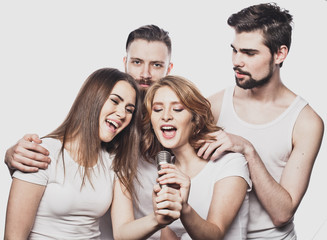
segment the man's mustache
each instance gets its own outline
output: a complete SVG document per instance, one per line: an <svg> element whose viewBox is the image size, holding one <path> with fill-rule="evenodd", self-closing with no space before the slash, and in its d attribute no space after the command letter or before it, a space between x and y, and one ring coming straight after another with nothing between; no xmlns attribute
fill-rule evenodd
<svg viewBox="0 0 327 240"><path fill-rule="evenodd" d="M146 85L150 85L150 86L155 82L149 79L138 79L136 80L141 86L142 84Z"/></svg>
<svg viewBox="0 0 327 240"><path fill-rule="evenodd" d="M250 76L252 75L248 72L243 71L239 68L237 67L233 67L233 70L238 72L239 73L243 75L247 75Z"/></svg>

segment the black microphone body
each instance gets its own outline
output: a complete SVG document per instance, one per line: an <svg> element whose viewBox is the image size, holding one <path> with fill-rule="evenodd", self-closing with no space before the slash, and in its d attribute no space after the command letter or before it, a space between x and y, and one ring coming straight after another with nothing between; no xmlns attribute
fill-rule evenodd
<svg viewBox="0 0 327 240"><path fill-rule="evenodd" d="M172 163L172 160L170 152L169 152L165 150L161 150L163 151L160 151L157 155L155 159L156 159L157 166L158 170L161 170L161 164L164 163ZM160 185L161 188L166 186L166 184L162 185ZM160 175L159 176L160 178Z"/></svg>

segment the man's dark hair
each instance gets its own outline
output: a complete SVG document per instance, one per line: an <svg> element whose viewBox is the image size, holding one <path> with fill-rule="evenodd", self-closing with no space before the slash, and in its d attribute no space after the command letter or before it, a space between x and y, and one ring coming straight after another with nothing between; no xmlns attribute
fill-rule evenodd
<svg viewBox="0 0 327 240"><path fill-rule="evenodd" d="M269 3L265 4L260 4L251 6L242 10L237 13L233 14L229 17L227 21L228 25L234 28L237 33L246 32L250 32L258 30L262 31L264 39L264 44L269 48L272 55L278 52L280 46L285 45L289 50L291 45L292 25L293 16L290 15L288 10L282 9L274 3ZM280 63L280 67L283 65Z"/></svg>
<svg viewBox="0 0 327 240"><path fill-rule="evenodd" d="M154 41L158 41L162 42L167 46L169 55L171 54L172 47L171 44L171 40L169 36L169 32L166 31L162 29L155 25L146 25L138 28L131 32L128 36L126 44L126 52L133 40L142 39L150 42Z"/></svg>

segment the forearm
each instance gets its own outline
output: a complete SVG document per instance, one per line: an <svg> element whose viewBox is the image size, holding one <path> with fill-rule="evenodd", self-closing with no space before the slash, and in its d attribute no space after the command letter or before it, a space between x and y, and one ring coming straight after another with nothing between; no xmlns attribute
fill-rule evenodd
<svg viewBox="0 0 327 240"><path fill-rule="evenodd" d="M291 196L288 191L271 176L261 159L257 153L254 148L245 151L244 155L248 162L251 179L253 183L253 187L256 194L259 200L269 215L273 222L277 226L281 226L289 221L293 216L297 206L293 201Z"/></svg>
<svg viewBox="0 0 327 240"><path fill-rule="evenodd" d="M208 240L213 239L218 240L223 239L224 234L222 230L215 224L210 222L209 221L204 219L200 216L197 213L191 206L187 204L182 210L181 215L181 221L188 234L189 234L191 238L197 240L197 239L201 240L205 239Z"/></svg>
<svg viewBox="0 0 327 240"><path fill-rule="evenodd" d="M168 227L170 226L167 226L161 230L160 240L178 240L182 239L178 237L177 236L174 231L173 231Z"/></svg>
<svg viewBox="0 0 327 240"><path fill-rule="evenodd" d="M148 238L163 227L165 227L159 225L154 214L150 214L142 218L137 219L121 225L118 229L114 230L114 239L120 240L121 239L127 240L132 239L130 240L141 239L146 239Z"/></svg>

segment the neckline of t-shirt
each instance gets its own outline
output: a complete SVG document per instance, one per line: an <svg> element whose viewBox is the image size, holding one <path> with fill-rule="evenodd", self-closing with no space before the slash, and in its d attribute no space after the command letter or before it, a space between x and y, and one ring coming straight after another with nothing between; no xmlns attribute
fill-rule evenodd
<svg viewBox="0 0 327 240"><path fill-rule="evenodd" d="M234 89L232 92L232 112L235 118L243 125L250 128L256 129L260 129L268 127L273 125L278 122L282 119L290 112L294 105L296 105L300 99L301 99L299 95L297 95L290 105L276 118L266 123L260 124L254 124L247 122L239 117L235 110L233 101Z"/></svg>
<svg viewBox="0 0 327 240"><path fill-rule="evenodd" d="M73 162L74 165L83 169L86 167L82 165L81 165L73 159L69 153L65 148L64 150L65 162L68 156L70 162ZM90 169L94 169L94 170L98 168L100 163L100 161L98 157L98 160L96 164L93 166L88 168ZM103 155L102 152L99 157Z"/></svg>

